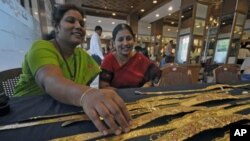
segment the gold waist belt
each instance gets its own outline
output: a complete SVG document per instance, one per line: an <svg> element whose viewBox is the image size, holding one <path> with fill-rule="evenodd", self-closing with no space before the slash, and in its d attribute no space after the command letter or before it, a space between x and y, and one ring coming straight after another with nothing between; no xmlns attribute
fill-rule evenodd
<svg viewBox="0 0 250 141"><path fill-rule="evenodd" d="M232 123L234 123L242 120L246 120L246 119L250 120L250 115L242 115L236 114L232 114L230 115L218 116L214 115L208 116L191 123L184 125L180 128L174 130L164 135L160 138L155 141L171 141L175 140L176 141L188 139L188 138L193 136L203 131L216 128L221 128Z"/></svg>
<svg viewBox="0 0 250 141"><path fill-rule="evenodd" d="M150 95L152 94L153 95L170 94L171 93L180 93L195 92L200 92L213 90L220 89L222 90L226 88L238 88L242 87L249 86L249 84L233 85L221 84L217 84L215 85L209 86L205 88L199 89L182 90L176 91L168 91L170 90L166 91L154 92L153 91L149 92L135 91L135 94Z"/></svg>
<svg viewBox="0 0 250 141"><path fill-rule="evenodd" d="M220 108L222 107L221 106L217 107L206 108L206 110L202 108L201 107L202 111L198 111L187 115L179 119L174 120L172 121L168 124L162 125L155 127L137 130L132 131L128 133L123 134L119 136L109 137L111 138L101 139L104 140L124 140L142 136L148 135L159 132L168 130L182 127L182 126L191 122L194 122L199 119L202 119L202 117L207 117L217 115L215 116L220 116L229 115L235 112L240 111L244 109L250 108L250 104L246 104L248 105L243 105L224 110ZM95 132L91 133L85 133L66 137L55 139L55 141L78 140L76 141L84 140L88 140L93 139L98 137L102 137L102 134L99 132ZM152 120L145 119L141 119L143 118L142 116L137 119L134 120L141 122L138 124L142 125L147 123ZM151 118L153 117L155 113L150 113L150 114L146 117ZM135 122L135 125L132 126L132 128L136 128L138 123ZM176 110L180 108L175 106ZM158 111L156 112L160 112L162 111ZM142 122L145 121L144 123Z"/></svg>
<svg viewBox="0 0 250 141"><path fill-rule="evenodd" d="M102 141L106 140L107 141L113 140L117 141L122 140L127 140L129 139L138 137L152 134L157 133L164 131L171 130L178 128L182 128L182 126L187 124L189 123L196 122L196 120L198 120L204 117L207 117L212 115L217 116L226 116L231 114L245 109L250 108L250 104L246 105L244 105L240 106L225 110L221 109L219 108L221 107L215 107L207 108L206 110L202 111L198 111L187 115L178 119L175 119L168 123L167 124L154 127L137 130L134 130L128 133L123 134L119 136L110 137L108 138L102 139Z"/></svg>

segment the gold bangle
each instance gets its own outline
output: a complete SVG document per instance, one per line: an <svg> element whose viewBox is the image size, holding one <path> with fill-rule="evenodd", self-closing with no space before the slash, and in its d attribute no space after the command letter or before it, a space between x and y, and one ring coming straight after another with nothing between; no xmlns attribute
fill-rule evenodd
<svg viewBox="0 0 250 141"><path fill-rule="evenodd" d="M80 98L80 104L82 107L83 101L84 103L84 98L88 93L90 91L94 89L95 88L90 88L85 91L83 93Z"/></svg>

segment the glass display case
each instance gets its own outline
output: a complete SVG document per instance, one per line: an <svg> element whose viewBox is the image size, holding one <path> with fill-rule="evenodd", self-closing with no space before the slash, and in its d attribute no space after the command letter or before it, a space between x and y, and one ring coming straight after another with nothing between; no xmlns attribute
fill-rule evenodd
<svg viewBox="0 0 250 141"><path fill-rule="evenodd" d="M203 44L203 40L202 39L204 38L197 36L195 36L193 40L193 42L190 49L189 54L189 63L192 64L198 64L200 59L201 52Z"/></svg>
<svg viewBox="0 0 250 141"><path fill-rule="evenodd" d="M187 63L188 48L190 39L190 35L183 35L179 37L179 47L177 52L177 56L176 60L178 64L179 63L182 64Z"/></svg>
<svg viewBox="0 0 250 141"><path fill-rule="evenodd" d="M221 64L225 63L227 59L227 55L229 47L230 39L220 39L217 41L216 48L214 58L214 62L220 64Z"/></svg>

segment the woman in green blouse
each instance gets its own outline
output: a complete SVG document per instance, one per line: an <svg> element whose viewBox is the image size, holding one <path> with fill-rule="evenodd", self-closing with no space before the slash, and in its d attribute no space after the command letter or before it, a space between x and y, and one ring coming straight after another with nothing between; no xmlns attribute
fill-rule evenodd
<svg viewBox="0 0 250 141"><path fill-rule="evenodd" d="M82 107L85 112L95 125L104 135L108 134L108 128L114 130L117 135L130 130L130 124L131 118L123 101L113 90L101 89L93 89L88 86L91 82L99 73L100 69L95 61L84 51L76 46L82 42L85 36L84 21L83 22L84 15L80 9L72 5L60 5L54 8L52 15L53 24L55 32L54 37L50 40L41 40L35 41L30 49L25 56L22 68L22 74L15 91L15 96L48 94L60 102L68 104ZM100 116L104 118L104 120L108 127L100 120Z"/></svg>

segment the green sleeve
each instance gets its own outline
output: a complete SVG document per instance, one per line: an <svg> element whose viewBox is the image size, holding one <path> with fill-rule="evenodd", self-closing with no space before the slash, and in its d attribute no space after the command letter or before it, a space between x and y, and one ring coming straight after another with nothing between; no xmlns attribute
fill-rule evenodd
<svg viewBox="0 0 250 141"><path fill-rule="evenodd" d="M36 72L36 71L43 66L49 64L51 64L59 66L59 55L54 46L51 42L43 40L39 40L35 42L34 42L31 49L30 50L27 55L27 61L31 71L33 75L34 77Z"/></svg>

